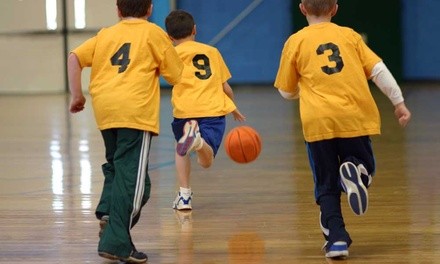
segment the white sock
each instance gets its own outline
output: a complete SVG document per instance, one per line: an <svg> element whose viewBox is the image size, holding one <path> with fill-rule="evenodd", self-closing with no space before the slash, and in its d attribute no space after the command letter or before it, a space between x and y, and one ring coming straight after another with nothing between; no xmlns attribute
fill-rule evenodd
<svg viewBox="0 0 440 264"><path fill-rule="evenodd" d="M191 188L188 188L180 187L180 191L181 195L190 196L191 196L192 190L191 192Z"/></svg>

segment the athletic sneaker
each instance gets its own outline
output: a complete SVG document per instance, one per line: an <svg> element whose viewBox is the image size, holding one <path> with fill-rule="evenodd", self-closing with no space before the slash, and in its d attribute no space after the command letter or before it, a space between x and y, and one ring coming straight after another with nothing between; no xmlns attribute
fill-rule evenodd
<svg viewBox="0 0 440 264"><path fill-rule="evenodd" d="M147 255L145 253L136 251L133 251L130 255L129 257L125 258L119 257L106 252L98 252L99 256L112 260L119 260L126 263L146 263L148 259Z"/></svg>
<svg viewBox="0 0 440 264"><path fill-rule="evenodd" d="M183 194L179 191L173 203L173 209L182 210L191 210L192 208L191 201L192 203L192 191L190 195L187 195Z"/></svg>
<svg viewBox="0 0 440 264"><path fill-rule="evenodd" d="M108 224L109 218L109 216L107 215L103 215L100 220L99 226L100 225L99 237L101 237L107 224Z"/></svg>
<svg viewBox="0 0 440 264"><path fill-rule="evenodd" d="M372 182L372 177L368 172L364 165L363 164L359 164L357 167L359 171L361 174L361 178L364 185L367 189L368 189Z"/></svg>
<svg viewBox="0 0 440 264"><path fill-rule="evenodd" d="M328 243L327 241L324 245L325 254L325 257L330 258L344 258L348 257L349 254L347 242L343 241L336 241L338 242L334 242L332 245L328 245Z"/></svg>
<svg viewBox="0 0 440 264"><path fill-rule="evenodd" d="M128 258L119 258L119 260L124 262L127 263L146 263L148 259L148 257L145 253L136 251L133 251Z"/></svg>
<svg viewBox="0 0 440 264"><path fill-rule="evenodd" d="M368 205L368 192L362 180L360 170L351 162L344 162L340 167L340 172L341 184L343 188L347 195L348 202L353 212L357 215L363 215L367 211Z"/></svg>
<svg viewBox="0 0 440 264"><path fill-rule="evenodd" d="M176 150L179 156L184 156L191 152L191 151L199 149L201 147L202 141L201 136L199 130L198 124L196 120L190 120L185 123L183 131L183 135L179 140L176 147Z"/></svg>

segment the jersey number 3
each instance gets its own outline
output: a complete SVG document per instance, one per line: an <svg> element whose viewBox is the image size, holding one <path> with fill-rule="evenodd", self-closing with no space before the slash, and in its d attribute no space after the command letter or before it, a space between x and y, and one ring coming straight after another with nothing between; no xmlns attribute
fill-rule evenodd
<svg viewBox="0 0 440 264"><path fill-rule="evenodd" d="M322 71L327 74L329 75L334 74L339 72L343 69L344 65L342 58L340 55L340 51L338 46L336 44L332 43L325 43L327 44L322 44L317 48L316 52L318 55L322 55L327 50L329 50L333 52L328 56L328 60L331 62L335 62L336 66L332 67L326 66L321 67Z"/></svg>
<svg viewBox="0 0 440 264"><path fill-rule="evenodd" d="M127 68L130 62L129 55L131 44L132 43L124 43L119 49L111 58L110 60L112 65L115 66L119 66L118 73L123 73Z"/></svg>

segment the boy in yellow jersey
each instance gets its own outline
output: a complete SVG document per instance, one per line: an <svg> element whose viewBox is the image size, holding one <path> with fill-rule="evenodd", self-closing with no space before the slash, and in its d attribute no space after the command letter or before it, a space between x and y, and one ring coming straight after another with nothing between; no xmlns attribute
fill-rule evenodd
<svg viewBox="0 0 440 264"><path fill-rule="evenodd" d="M375 170L375 161L369 136L380 134L380 118L378 110L369 89L368 80L371 79L391 101L395 108L395 114L401 126L406 126L411 115L405 104L400 88L394 78L380 58L366 45L359 34L347 27L341 27L331 22L338 9L337 0L302 0L299 6L301 11L307 19L309 25L291 36L287 41L283 49L279 68L274 85L285 99L300 99L300 115L310 163L314 178L316 203L320 206L320 224L326 240L325 249L325 256L330 258L347 257L349 247L352 241L345 227L341 210L340 197L342 190L346 192L349 204L355 214L362 215L366 212L368 205L368 188Z"/></svg>
<svg viewBox="0 0 440 264"><path fill-rule="evenodd" d="M152 136L159 134L159 122L160 98L159 73L171 84L177 83L181 77L183 65L166 33L158 26L147 21L152 11L152 0L117 0L119 22L111 27L102 29L97 35L89 39L71 52L68 61L69 84L72 96L70 107L70 112L75 113L83 110L85 102L81 86L81 72L84 67L91 67L91 75L89 89L96 121L104 139L106 162L102 167L105 179L100 201L95 213L102 226L98 248L98 253L102 257L114 260L121 260L127 263L145 263L148 255L137 251L132 241L130 230L138 221L142 208L149 198L151 185L148 173L148 160Z"/></svg>
<svg viewBox="0 0 440 264"><path fill-rule="evenodd" d="M180 185L180 189L172 207L178 210L191 209L192 192L190 186L191 163L189 154L194 150L197 154L199 165L205 168L210 167L221 143L224 134L226 122L225 115L232 113L235 120L244 121L245 117L239 111L234 103L233 91L227 81L231 75L219 51L215 48L195 41L196 27L192 15L182 10L175 10L168 15L165 21L167 33L174 42L177 51L184 64L184 69L181 81L174 86L172 92L173 118L172 129L177 142L175 156L175 161L178 181Z"/></svg>

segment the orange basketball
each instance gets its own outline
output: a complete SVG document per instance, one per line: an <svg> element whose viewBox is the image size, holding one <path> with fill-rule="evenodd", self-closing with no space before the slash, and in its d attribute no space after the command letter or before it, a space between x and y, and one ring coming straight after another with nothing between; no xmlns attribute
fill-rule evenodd
<svg viewBox="0 0 440 264"><path fill-rule="evenodd" d="M259 155L261 151L262 146L262 142L260 137L257 131L251 127L247 126L240 126L230 130L225 139L225 150L228 156L234 161L238 163L248 163L254 161Z"/></svg>

